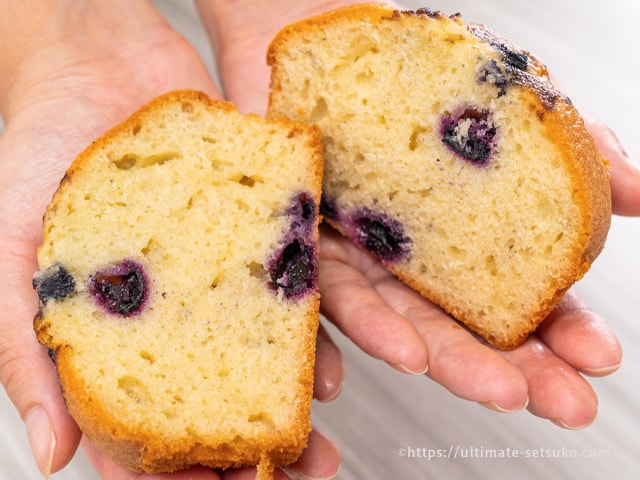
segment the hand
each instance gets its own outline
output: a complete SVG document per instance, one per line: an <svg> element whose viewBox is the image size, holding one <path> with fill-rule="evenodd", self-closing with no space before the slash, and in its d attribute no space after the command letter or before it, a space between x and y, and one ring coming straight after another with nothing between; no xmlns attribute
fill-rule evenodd
<svg viewBox="0 0 640 480"><path fill-rule="evenodd" d="M197 54L160 16L149 2L112 1L90 1L63 6L26 2L5 2L0 19L0 47L4 53L0 61L0 111L7 126L0 140L0 278L3 282L0 294L0 380L25 422L33 452L39 467L45 476L61 469L72 457L81 439L81 433L66 410L54 369L45 349L35 339L32 322L38 307L37 297L30 284L36 267L35 252L42 240L42 215L67 167L85 146L156 95L175 88L197 88L216 98L220 95ZM319 400L329 400L338 394L343 373L340 354L324 332L319 332L315 394ZM328 477L337 471L339 454L333 444L317 432L312 432L309 447L290 471L302 472L310 477ZM83 446L101 476L111 479L131 479L141 477L117 466L84 439ZM212 479L221 476L207 469L194 469L188 472L143 477L148 479L173 478ZM224 473L223 477L256 475L250 470Z"/></svg>
<svg viewBox="0 0 640 480"><path fill-rule="evenodd" d="M514 411L527 407L533 414L550 419L561 427L576 428L586 426L595 418L598 397L582 375L599 376L614 372L621 363L621 348L615 333L571 291L530 338L518 348L510 352L498 352L480 341L437 307L400 283L377 262L330 229L325 227L321 235L321 258L320 281L323 313L368 354L387 362L400 371L426 374L456 395L499 411ZM197 3L214 44L225 92L245 111L265 112L269 73L264 61L264 53L271 38L285 23L350 2L315 1L294 3L284 0L253 2L245 15L234 15L234 10L243 10L244 2L210 2L202 0ZM631 165L612 132L585 114L586 126L611 164L614 213L640 216L640 172Z"/></svg>

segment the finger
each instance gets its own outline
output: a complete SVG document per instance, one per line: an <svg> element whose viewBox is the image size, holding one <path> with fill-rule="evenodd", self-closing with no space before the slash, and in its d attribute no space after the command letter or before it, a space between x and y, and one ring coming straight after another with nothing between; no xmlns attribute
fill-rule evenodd
<svg viewBox="0 0 640 480"><path fill-rule="evenodd" d="M429 350L429 369L427 375L459 397L479 403L494 410L505 412L517 411L525 407L528 401L528 390L526 381L521 372L492 349L481 342L472 334L443 311L400 283L389 283L379 290L389 304L411 321Z"/></svg>
<svg viewBox="0 0 640 480"><path fill-rule="evenodd" d="M327 402L337 398L341 391L345 373L344 364L341 352L335 344L324 327L320 324L317 338L314 386L314 395L316 399L323 402Z"/></svg>
<svg viewBox="0 0 640 480"><path fill-rule="evenodd" d="M556 355L535 336L531 336L526 342L514 350L502 354L512 363L521 370L527 380L529 392L529 411L535 415L548 419L560 426L573 429L582 428L592 423L597 413L597 397L588 382L568 364Z"/></svg>
<svg viewBox="0 0 640 480"><path fill-rule="evenodd" d="M536 334L553 352L568 364L585 374L593 376L603 376L612 373L618 369L622 360L622 348L616 335L604 320L591 311L585 303L581 301L579 297L570 291L566 294L561 302L538 328Z"/></svg>
<svg viewBox="0 0 640 480"><path fill-rule="evenodd" d="M220 476L211 469L200 467L196 467L178 472L154 474L147 474L132 472L114 463L110 458L106 456L91 442L86 437L82 437L81 446L87 457L102 478L112 480L219 480Z"/></svg>
<svg viewBox="0 0 640 480"><path fill-rule="evenodd" d="M26 241L14 244L3 244L4 249L0 254L0 276L3 280L3 287L0 291L0 347L0 380L4 386L8 395L25 423L30 446L39 469L45 477L63 468L71 459L80 440L80 431L68 413L62 397L55 368L47 354L46 349L39 344L34 337L32 322L37 310L37 297L30 288L32 272L36 269L30 254L25 253ZM25 267L18 271L11 271L6 268L9 263L8 255L12 256L11 260L17 263L22 257Z"/></svg>
<svg viewBox="0 0 640 480"><path fill-rule="evenodd" d="M341 457L340 452L333 442L320 433L314 430L310 434L307 447L298 461L284 469L288 476L291 480L302 479L327 479L334 478L337 474Z"/></svg>
<svg viewBox="0 0 640 480"><path fill-rule="evenodd" d="M640 216L640 170L631 161L615 134L610 128L587 113L581 112L584 119L586 128L594 139L596 145L603 155L611 163L611 185L613 214L629 216Z"/></svg>
<svg viewBox="0 0 640 480"><path fill-rule="evenodd" d="M370 256L329 228L323 228L320 241L321 261L319 280L321 295L321 309L324 314L330 320L358 346L367 353L390 364L399 370L408 373L425 373L428 363L428 354L424 343L413 325L387 305L386 301L377 293L375 284L394 280L388 272Z"/></svg>

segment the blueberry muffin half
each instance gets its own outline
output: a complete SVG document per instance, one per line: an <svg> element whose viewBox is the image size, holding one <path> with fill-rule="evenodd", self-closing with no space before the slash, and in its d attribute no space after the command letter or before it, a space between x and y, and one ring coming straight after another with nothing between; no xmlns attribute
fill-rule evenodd
<svg viewBox="0 0 640 480"><path fill-rule="evenodd" d="M433 10L399 11L373 4L347 7L285 27L274 39L267 53L273 76L269 112L321 127L325 161L322 214L331 225L383 262L390 271L500 349L513 349L528 336L576 280L583 276L604 245L610 221L611 208L607 166L570 100L551 84L545 66L531 54L506 41L484 26L466 24L459 15L448 16Z"/></svg>
<svg viewBox="0 0 640 480"><path fill-rule="evenodd" d="M171 471L198 464L218 468L258 465L259 478L270 478L274 467L296 461L305 446L310 428L315 342L319 314L318 271L318 214L322 167L320 135L315 129L283 119L267 121L259 116L239 114L231 104L211 100L199 92L177 90L156 99L92 144L73 162L44 216L44 242L38 252L39 270L33 280L42 305L34 324L39 341L48 347L56 364L68 409L86 435L117 462L130 469L147 472Z"/></svg>

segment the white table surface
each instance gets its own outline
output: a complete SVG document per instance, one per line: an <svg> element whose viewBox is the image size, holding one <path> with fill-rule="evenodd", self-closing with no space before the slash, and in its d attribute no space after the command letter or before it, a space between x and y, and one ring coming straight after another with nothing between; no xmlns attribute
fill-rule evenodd
<svg viewBox="0 0 640 480"><path fill-rule="evenodd" d="M348 371L343 392L333 404L313 404L314 425L334 439L343 452L340 479L504 479L640 479L640 401L636 393L640 377L640 251L636 246L640 237L640 219L614 218L605 250L584 279L576 287L598 313L609 320L621 339L625 355L621 369L610 377L591 380L600 400L598 419L590 427L577 431L564 430L528 413L500 414L455 397L427 378L405 376L363 354L334 330L334 338L342 346ZM458 0L406 1L402 3L411 8L427 6L449 13L460 12L467 21L485 23L514 42L540 56L575 104L597 116L615 130L632 159L640 163L640 37L638 30L640 3L634 0L563 0ZM0 388L0 480L35 479L41 478L31 457L24 426L4 391ZM157 0L157 4L204 56L208 54L206 40L189 1ZM53 480L93 480L99 478L80 452L64 470L49 477ZM451 459L406 458L397 453L402 449L461 449L475 457ZM482 451L537 450L543 448L562 458L483 458Z"/></svg>

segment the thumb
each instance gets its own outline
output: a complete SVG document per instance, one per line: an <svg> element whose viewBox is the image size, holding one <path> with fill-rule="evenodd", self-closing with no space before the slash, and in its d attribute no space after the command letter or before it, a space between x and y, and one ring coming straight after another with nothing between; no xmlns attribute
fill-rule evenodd
<svg viewBox="0 0 640 480"><path fill-rule="evenodd" d="M37 308L37 296L30 287L32 274L35 269L35 259L30 258L24 241L20 245L5 245L0 262L0 276L5 284L0 293L0 380L25 423L28 439L38 468L45 477L63 468L72 459L81 437L81 433L66 409L59 385L54 364L47 355L47 350L37 342L32 324ZM36 250L32 245L31 253Z"/></svg>
<svg viewBox="0 0 640 480"><path fill-rule="evenodd" d="M586 112L581 111L587 129L593 138L598 148L611 165L611 188L613 213L625 216L640 216L640 169L632 163L614 132L607 126Z"/></svg>

